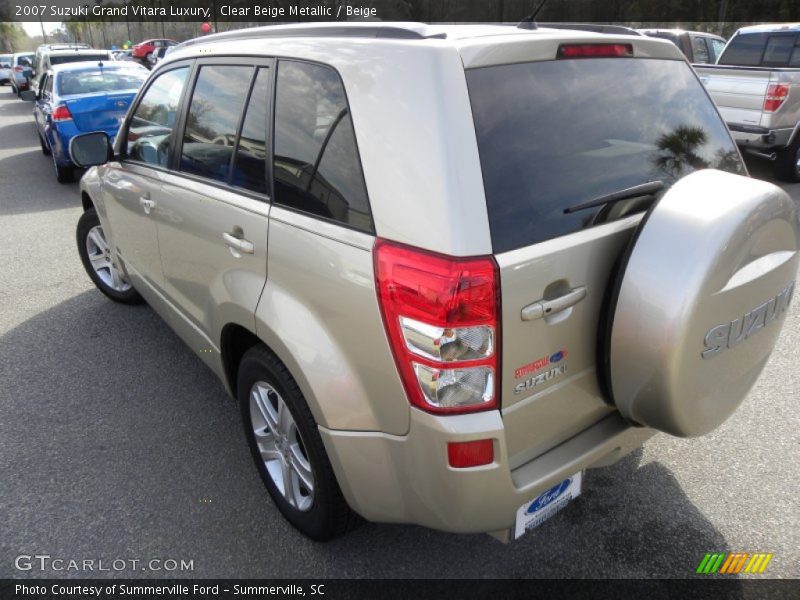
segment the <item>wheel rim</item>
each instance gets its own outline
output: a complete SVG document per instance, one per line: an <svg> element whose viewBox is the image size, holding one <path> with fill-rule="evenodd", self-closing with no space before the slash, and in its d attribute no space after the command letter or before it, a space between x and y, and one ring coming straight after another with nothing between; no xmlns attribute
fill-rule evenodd
<svg viewBox="0 0 800 600"><path fill-rule="evenodd" d="M105 285L118 292L124 292L130 290L131 286L124 278L119 270L112 261L110 249L102 230L101 226L97 225L89 230L86 239L86 247L89 261L94 271Z"/></svg>
<svg viewBox="0 0 800 600"><path fill-rule="evenodd" d="M265 468L275 486L284 498L292 507L304 512L312 508L314 497L314 477L304 442L288 407L278 392L268 383L259 381L252 386L250 396L250 411L253 434Z"/></svg>

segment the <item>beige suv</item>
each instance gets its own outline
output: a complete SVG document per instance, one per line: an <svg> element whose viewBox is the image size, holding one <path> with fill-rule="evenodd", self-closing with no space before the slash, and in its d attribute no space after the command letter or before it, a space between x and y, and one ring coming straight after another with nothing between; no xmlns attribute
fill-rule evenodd
<svg viewBox="0 0 800 600"><path fill-rule="evenodd" d="M660 430L676 436L700 436L722 423L747 395L775 344L794 289L800 234L795 206L780 188L748 178L735 144L690 66L672 43L646 37L496 26L430 26L419 24L334 24L260 28L214 35L177 46L150 76L121 126L113 149L102 132L74 138L72 160L90 168L80 186L85 211L77 227L78 250L89 275L102 292L118 302L147 301L216 374L240 404L247 437L265 486L286 518L309 537L326 540L348 530L357 514L369 520L418 524L453 532L491 532L503 540L517 537L556 513L580 493L585 469L613 463Z"/></svg>

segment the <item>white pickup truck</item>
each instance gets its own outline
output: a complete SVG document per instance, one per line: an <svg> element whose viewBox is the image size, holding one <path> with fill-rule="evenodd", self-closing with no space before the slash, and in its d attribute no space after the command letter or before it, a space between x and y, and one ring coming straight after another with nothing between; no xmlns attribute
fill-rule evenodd
<svg viewBox="0 0 800 600"><path fill-rule="evenodd" d="M800 23L790 24L760 25L739 29L727 44L716 65L693 65L719 110L741 150L772 160L777 178L794 183L800 181Z"/></svg>

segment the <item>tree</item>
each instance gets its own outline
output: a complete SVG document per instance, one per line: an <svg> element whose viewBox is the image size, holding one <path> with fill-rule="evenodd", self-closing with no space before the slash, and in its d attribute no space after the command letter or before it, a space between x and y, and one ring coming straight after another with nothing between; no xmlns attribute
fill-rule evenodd
<svg viewBox="0 0 800 600"><path fill-rule="evenodd" d="M20 26L15 23L0 21L0 52L11 53L25 51L30 49L31 40Z"/></svg>

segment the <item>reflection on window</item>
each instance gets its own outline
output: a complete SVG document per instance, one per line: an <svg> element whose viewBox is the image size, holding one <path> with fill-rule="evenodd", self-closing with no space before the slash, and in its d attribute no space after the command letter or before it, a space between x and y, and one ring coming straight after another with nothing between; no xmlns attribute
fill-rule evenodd
<svg viewBox="0 0 800 600"><path fill-rule="evenodd" d="M334 70L324 66L281 60L278 71L276 100L274 173L275 183L275 201L286 206L343 223L360 230L371 231L372 223L353 128L341 82Z"/></svg>
<svg viewBox="0 0 800 600"><path fill-rule="evenodd" d="M233 185L254 191L263 194L267 194L266 177L266 141L268 94L270 73L268 69L260 68L250 97L238 145L232 181Z"/></svg>
<svg viewBox="0 0 800 600"><path fill-rule="evenodd" d="M744 172L738 152L726 128L688 64L681 61L646 59L581 59L518 64L469 70L467 75L485 187L492 242L496 253L526 246L646 209L653 197L617 204L614 212L597 209L565 214L563 210L604 195L660 179L667 187L697 169L712 168L738 173Z"/></svg>
<svg viewBox="0 0 800 600"><path fill-rule="evenodd" d="M230 164L238 126L254 67L244 66L202 66L199 73L188 112L181 154L180 170L223 182L228 182Z"/></svg>
<svg viewBox="0 0 800 600"><path fill-rule="evenodd" d="M133 115L127 135L127 154L130 159L161 166L167 166L171 135L175 122L178 107L188 73L188 67L182 67L162 74L149 87Z"/></svg>

